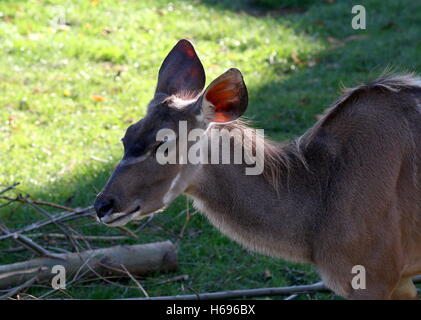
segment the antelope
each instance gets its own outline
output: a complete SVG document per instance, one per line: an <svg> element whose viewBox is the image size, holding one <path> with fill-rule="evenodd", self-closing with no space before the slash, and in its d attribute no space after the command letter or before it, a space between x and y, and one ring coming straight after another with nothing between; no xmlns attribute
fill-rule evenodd
<svg viewBox="0 0 421 320"><path fill-rule="evenodd" d="M162 142L154 139L160 129L176 129L180 121L187 123L188 130L203 129L208 140L214 139L209 133L209 127L237 129L247 135L247 125L240 119L248 104L248 92L239 69L230 69L217 78L205 89L205 71L192 44L186 40L180 40L169 53L160 67L155 94L148 107L145 117L128 128L123 139L124 155L102 191L96 198L94 206L100 221L109 226L122 225L134 219L139 219L166 208L177 196L183 194L193 199L195 205L220 231L247 248L271 256L314 265L326 286L340 296L350 299L416 299L417 291L411 277L421 273L421 172L418 168L421 162L421 80L412 74L384 76L372 82L348 89L342 95L307 132L292 142L277 143L261 136L254 139L254 143L244 147L254 150L259 144L264 146L264 166L262 174L248 175L243 172L247 164L193 164L189 163L161 164L157 162L155 155ZM365 287L355 288L352 283L354 266L363 266L365 273ZM176 138L177 147L190 143Z"/></svg>

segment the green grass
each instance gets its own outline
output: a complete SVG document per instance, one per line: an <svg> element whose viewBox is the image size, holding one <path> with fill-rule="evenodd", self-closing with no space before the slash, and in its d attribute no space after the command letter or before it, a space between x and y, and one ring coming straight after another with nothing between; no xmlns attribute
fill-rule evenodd
<svg viewBox="0 0 421 320"><path fill-rule="evenodd" d="M122 147L119 141L128 125L144 116L146 104L152 96L159 66L170 49L181 37L192 40L205 67L208 83L228 68L235 67L241 70L249 89L250 101L246 116L273 138L284 139L296 137L314 123L317 117L338 95L339 84L350 86L378 75L384 68L391 66L400 71L421 71L420 3L412 0L386 1L360 1L367 9L367 30L352 30L351 25L353 1L335 1L331 3L319 1L198 1L166 0L152 1L111 0L105 1L9 0L0 2L0 170L0 184L5 185L20 180L22 190L31 194L34 198L82 207L90 205L122 154ZM250 253L222 235L197 213L192 219L178 249L180 268L175 274L155 274L140 281L151 296L308 283L319 279L312 268ZM126 243L146 242L170 239L175 241L185 221L185 215L177 216L186 206L186 199L180 198L163 213L157 216L139 236L139 240ZM142 294L136 289L128 290L98 281L84 286L71 287L66 291L76 298L109 298L137 296ZM0 215L11 228L37 219L33 212L21 207L13 207L13 214L8 207L1 209ZM88 234L117 234L116 230L93 224L83 230ZM186 282L160 284L165 278L188 273L189 278ZM0 263L16 262L24 256L0 254ZM304 5L299 14L285 14L284 8L298 7ZM272 275L271 279L264 278L266 268ZM310 298L327 298L331 295L315 295ZM43 290L33 289L36 294Z"/></svg>

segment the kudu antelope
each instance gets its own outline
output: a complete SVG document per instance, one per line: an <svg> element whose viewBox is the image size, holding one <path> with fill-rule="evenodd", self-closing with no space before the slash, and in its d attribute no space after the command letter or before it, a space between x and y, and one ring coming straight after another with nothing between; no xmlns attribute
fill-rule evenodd
<svg viewBox="0 0 421 320"><path fill-rule="evenodd" d="M95 207L100 221L111 226L120 225L161 210L182 193L191 197L196 205L219 230L248 248L267 255L315 265L326 285L339 295L353 299L399 299L416 298L417 291L410 277L421 273L421 170L417 170L421 163L421 80L411 75L390 76L347 90L313 127L297 140L280 145L260 137L254 144L264 144L264 169L262 175L245 175L244 164L159 164L154 155L160 143L155 138L158 131L163 128L176 129L179 122L185 121L190 129L214 126L245 131L246 127L237 120L245 111L248 101L247 90L239 70L230 69L215 80L204 90L205 76L203 67L191 43L181 39L170 52L160 68L156 90L145 117L128 128L123 140L124 156L95 202ZM356 289L352 284L353 268L361 264L366 271L366 289ZM177 139L176 144L188 143Z"/></svg>

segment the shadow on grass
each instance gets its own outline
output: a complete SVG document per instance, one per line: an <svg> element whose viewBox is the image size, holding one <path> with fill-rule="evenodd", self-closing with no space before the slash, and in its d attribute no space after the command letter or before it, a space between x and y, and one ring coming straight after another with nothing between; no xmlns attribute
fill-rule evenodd
<svg viewBox="0 0 421 320"><path fill-rule="evenodd" d="M246 117L254 121L257 127L264 128L269 135L281 139L292 138L302 133L316 121L316 115L321 113L337 96L340 83L351 86L378 74L386 67L392 65L397 70L421 71L421 45L419 41L420 25L416 24L419 5L412 1L387 2L381 1L367 1L368 27L367 31L354 31L350 26L352 1L345 1L340 3L311 5L309 1L306 5L306 12L301 15L278 15L274 21L293 26L298 32L319 38L326 44L326 49L313 61L305 61L280 81L263 82L249 87L250 102ZM248 252L221 235L201 215L195 215L180 245L179 253L180 267L178 274L190 274L188 285L201 292L251 287L274 286L314 281L317 277L309 266L299 266ZM113 169L113 163L101 163L98 171L88 171L86 175L75 176L70 173L39 192L30 192L34 198L62 203L69 206L80 207L91 205L97 193L104 185ZM189 204L181 197L163 213L159 215L144 231L137 242L147 242L166 239L176 241L185 221L184 215L177 215ZM68 289L77 297L103 298L136 296L140 294L136 290L122 291L99 284L95 290L80 288ZM150 295L182 294L180 284L167 284L156 287L156 282L145 283ZM209 1L202 1L216 10L230 10L244 14L240 1ZM35 218L32 211L20 209L7 220L16 226L27 223ZM308 272L300 280L292 279L285 270L298 267ZM102 226L91 226L86 231L90 234L108 234L117 232ZM272 269L272 278L268 280L264 276L266 269ZM274 69L278 68L276 61L267 61ZM402 19L396 20L395 12L400 12ZM256 2L249 1L248 6L254 7ZM119 154L113 158L118 162ZM267 18L262 14L261 19Z"/></svg>
<svg viewBox="0 0 421 320"><path fill-rule="evenodd" d="M211 7L217 8L221 10L229 10L238 13L243 13L258 17L272 16L281 17L292 14L300 14L306 12L308 8L317 3L319 1L313 0L264 0L251 0L241 1L219 0L202 0L201 2Z"/></svg>

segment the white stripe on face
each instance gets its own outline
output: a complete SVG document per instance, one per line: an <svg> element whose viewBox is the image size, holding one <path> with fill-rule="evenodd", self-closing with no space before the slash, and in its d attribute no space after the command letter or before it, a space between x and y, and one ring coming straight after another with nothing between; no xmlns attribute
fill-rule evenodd
<svg viewBox="0 0 421 320"><path fill-rule="evenodd" d="M168 205L178 194L175 190L175 189L178 184L181 177L181 172L179 172L172 182L170 187L164 197L163 200L164 205Z"/></svg>
<svg viewBox="0 0 421 320"><path fill-rule="evenodd" d="M147 159L151 153L151 151L150 151L145 154L139 157L126 159L121 160L119 164L120 166L124 166L131 165L137 163L139 163Z"/></svg>

